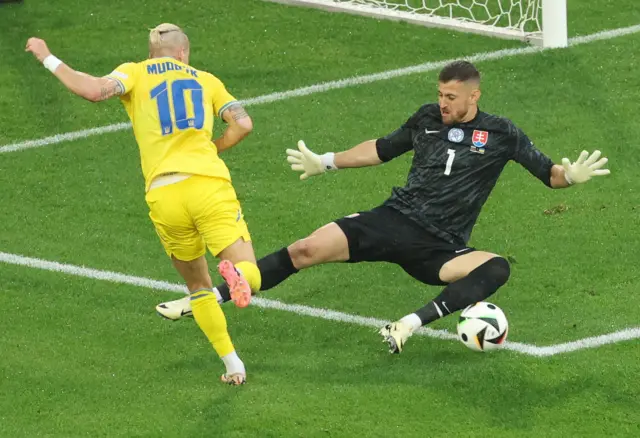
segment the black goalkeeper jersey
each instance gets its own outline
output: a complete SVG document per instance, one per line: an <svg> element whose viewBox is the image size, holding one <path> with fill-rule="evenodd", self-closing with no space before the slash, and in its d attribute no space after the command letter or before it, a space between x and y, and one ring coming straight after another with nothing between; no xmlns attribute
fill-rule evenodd
<svg viewBox="0 0 640 438"><path fill-rule="evenodd" d="M401 212L430 232L450 243L466 245L481 210L508 160L516 161L549 187L553 162L536 148L525 134L508 119L478 111L476 117L468 122L448 126L443 124L438 104L427 104L419 109L400 129L377 141L376 146L381 161L388 161L410 150L414 150L414 157L405 187L394 187L391 196L384 204Z"/></svg>

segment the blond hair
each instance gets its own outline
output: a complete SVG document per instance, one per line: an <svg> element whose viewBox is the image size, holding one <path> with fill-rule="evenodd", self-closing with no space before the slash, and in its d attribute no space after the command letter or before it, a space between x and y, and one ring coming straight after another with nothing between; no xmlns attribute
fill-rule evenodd
<svg viewBox="0 0 640 438"><path fill-rule="evenodd" d="M181 28L176 25L168 23L163 23L150 30L149 39L149 50L151 57L164 56L174 56L180 49L189 50L189 41L187 36Z"/></svg>

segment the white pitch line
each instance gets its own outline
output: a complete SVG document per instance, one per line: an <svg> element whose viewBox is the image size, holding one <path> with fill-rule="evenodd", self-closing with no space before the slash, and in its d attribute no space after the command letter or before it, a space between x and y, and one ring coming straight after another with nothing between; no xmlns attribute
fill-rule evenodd
<svg viewBox="0 0 640 438"><path fill-rule="evenodd" d="M331 90L350 87L419 73L423 73L439 69L458 58L431 62L387 71L326 82L282 92L277 92L243 100L242 103L247 106L264 104L313 94L326 92ZM31 140L0 146L0 153L13 152L65 142L97 135L129 129L131 125L129 121L105 126L51 136L36 140ZM604 31L584 36L574 37L568 41L571 47L601 40L606 40L640 32L640 24L627 27ZM533 46L521 48L500 50L492 52L484 52L462 58L474 63L539 52L547 49Z"/></svg>
<svg viewBox="0 0 640 438"><path fill-rule="evenodd" d="M594 348L605 345L640 338L640 327L635 327L622 330L617 332L586 338L571 342L544 347L537 347L535 355L540 357L557 355L558 354L571 352L583 349Z"/></svg>
<svg viewBox="0 0 640 438"><path fill-rule="evenodd" d="M130 128L131 124L128 122L124 122L106 126L70 132L56 135L35 140L31 140L7 145L0 147L0 153L5 153L19 151L27 149L40 147L88 137L95 135L101 135L106 133L119 131Z"/></svg>
<svg viewBox="0 0 640 438"><path fill-rule="evenodd" d="M128 275L110 271L99 270L8 253L0 252L0 262L72 275L122 284L126 284L153 289L175 292L186 294L188 289L183 285ZM567 343L543 347L515 342L506 342L504 348L516 352L538 357L550 356L585 349L594 348L613 343L640 338L640 327L637 327L599 336L587 338ZM327 320L354 324L378 329L390 321L369 317L364 317L327 309L295 304L289 304L274 300L256 297L252 300L253 304L259 307L279 310ZM446 340L457 340L456 335L443 330L435 330L427 327L419 330L416 334Z"/></svg>

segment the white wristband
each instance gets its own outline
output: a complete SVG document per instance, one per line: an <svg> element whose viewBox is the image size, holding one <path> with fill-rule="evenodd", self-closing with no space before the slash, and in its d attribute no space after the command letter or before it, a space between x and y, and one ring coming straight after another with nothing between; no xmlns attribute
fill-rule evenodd
<svg viewBox="0 0 640 438"><path fill-rule="evenodd" d="M62 64L62 61L56 57L54 55L50 54L43 60L43 64L45 68L46 68L53 73L54 73L57 68Z"/></svg>
<svg viewBox="0 0 640 438"><path fill-rule="evenodd" d="M326 153L320 156L321 163L325 171L334 170L338 170L338 168L335 164L334 160L335 156L335 153L331 152L330 153Z"/></svg>

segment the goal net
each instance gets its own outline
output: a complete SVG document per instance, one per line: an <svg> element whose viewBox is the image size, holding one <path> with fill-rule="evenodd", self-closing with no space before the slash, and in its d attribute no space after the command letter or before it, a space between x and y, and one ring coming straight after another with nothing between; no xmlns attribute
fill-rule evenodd
<svg viewBox="0 0 640 438"><path fill-rule="evenodd" d="M519 39L547 47L563 47L567 45L566 17L566 0L268 0L280 3L320 8L325 10L347 12L369 16L399 20L420 24L478 33L505 38Z"/></svg>

